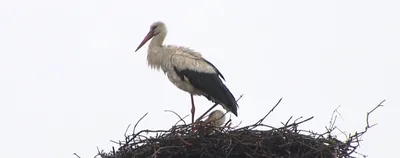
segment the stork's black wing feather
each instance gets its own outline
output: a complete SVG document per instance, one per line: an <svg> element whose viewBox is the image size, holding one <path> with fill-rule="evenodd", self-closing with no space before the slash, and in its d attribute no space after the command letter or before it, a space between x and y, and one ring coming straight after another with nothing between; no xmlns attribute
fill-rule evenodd
<svg viewBox="0 0 400 158"><path fill-rule="evenodd" d="M202 59L211 66L212 66L215 71L216 71L218 75L220 75L223 80L225 81L225 79L223 75L222 76L222 72L221 74L220 71L210 62L205 59Z"/></svg>
<svg viewBox="0 0 400 158"><path fill-rule="evenodd" d="M222 104L230 111L237 116L237 106L238 106L234 97L228 88L227 88L219 77L220 73L205 73L187 69L183 70L178 70L177 68L173 68L178 76L183 80L187 78L192 86L206 94L206 98L214 102Z"/></svg>
<svg viewBox="0 0 400 158"><path fill-rule="evenodd" d="M173 67L175 72L179 77L183 82L184 80L184 76L185 78L184 74L175 67Z"/></svg>

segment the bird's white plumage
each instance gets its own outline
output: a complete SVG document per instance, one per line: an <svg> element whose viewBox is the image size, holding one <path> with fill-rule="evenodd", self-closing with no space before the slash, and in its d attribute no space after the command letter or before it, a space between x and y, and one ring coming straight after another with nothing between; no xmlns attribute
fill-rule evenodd
<svg viewBox="0 0 400 158"><path fill-rule="evenodd" d="M211 112L208 118L203 122L208 123L209 123L214 126L220 127L220 126L224 125L225 121L225 113L223 111L219 110L214 110L216 111Z"/></svg>
<svg viewBox="0 0 400 158"><path fill-rule="evenodd" d="M147 61L150 67L156 69L160 69L167 74L169 80L176 86L180 89L194 95L204 95L204 93L197 89L192 86L187 79L183 80L177 75L174 69L175 68L179 70L184 70L184 69L208 73L217 73L212 66L205 61L201 54L189 48L180 46L167 45L160 47L166 35L166 30L165 25L161 25L156 28L159 29L159 33L153 39L150 43L148 49Z"/></svg>
<svg viewBox="0 0 400 158"><path fill-rule="evenodd" d="M205 62L200 54L191 50L187 48L183 47L172 46L168 45L163 50L159 50L164 53L158 53L167 56L163 57L159 55L155 57L163 58L162 65L161 67L167 75L169 80L176 86L181 89L194 95L203 95L203 92L197 89L192 86L187 78L182 81L177 74L174 69L175 68L179 70L186 70L184 69L191 70L201 72L212 73L216 73L212 66ZM154 64L149 61L150 65ZM158 52L154 52L155 55ZM148 53L151 54L153 53Z"/></svg>

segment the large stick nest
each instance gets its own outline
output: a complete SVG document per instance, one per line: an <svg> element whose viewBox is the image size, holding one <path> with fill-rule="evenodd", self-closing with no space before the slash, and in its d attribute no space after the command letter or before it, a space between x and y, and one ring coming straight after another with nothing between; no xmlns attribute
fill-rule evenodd
<svg viewBox="0 0 400 158"><path fill-rule="evenodd" d="M132 135L125 135L125 141L114 142L120 146L116 152L114 148L108 154L102 151L98 154L103 158L209 158L213 157L236 158L257 158L261 157L270 158L319 158L352 157L358 147L361 136L373 125L369 125L368 120L369 114L382 104L382 102L367 114L367 125L363 131L348 135L346 140L342 141L338 140L332 132L338 129L333 125L337 117L332 117L330 124L325 133L320 134L305 130L298 129L299 125L304 123L312 119L312 117L301 120L301 118L291 122L290 119L279 128L266 125L261 122L270 114L276 106L264 117L255 123L244 127L230 127L229 121L222 127L215 127L209 124L202 123L175 125L170 130L144 130L137 132L134 131ZM183 121L181 117L179 121ZM194 127L195 131L191 131Z"/></svg>

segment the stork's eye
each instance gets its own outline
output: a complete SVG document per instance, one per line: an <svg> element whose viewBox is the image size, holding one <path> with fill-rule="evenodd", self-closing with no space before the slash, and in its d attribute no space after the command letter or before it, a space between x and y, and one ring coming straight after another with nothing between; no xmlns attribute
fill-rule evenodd
<svg viewBox="0 0 400 158"><path fill-rule="evenodd" d="M157 26L151 26L151 30L157 29L156 28Z"/></svg>

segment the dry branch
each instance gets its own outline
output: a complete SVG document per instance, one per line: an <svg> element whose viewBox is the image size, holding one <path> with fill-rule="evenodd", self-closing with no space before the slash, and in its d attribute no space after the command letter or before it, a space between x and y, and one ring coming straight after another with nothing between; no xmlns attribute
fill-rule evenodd
<svg viewBox="0 0 400 158"><path fill-rule="evenodd" d="M77 158L81 158L77 153L73 153L73 156L74 154Z"/></svg>

